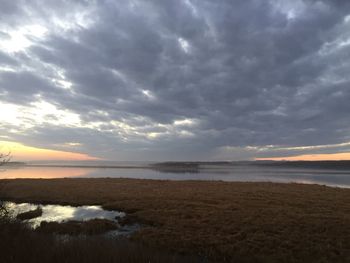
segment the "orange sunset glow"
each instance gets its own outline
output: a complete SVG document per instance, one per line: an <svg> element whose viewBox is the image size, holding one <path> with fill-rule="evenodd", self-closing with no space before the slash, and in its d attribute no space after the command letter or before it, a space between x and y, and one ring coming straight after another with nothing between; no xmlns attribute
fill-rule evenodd
<svg viewBox="0 0 350 263"><path fill-rule="evenodd" d="M281 161L323 161L330 160L328 161L346 160L350 160L350 153L346 151L346 153L323 154L309 154L293 156L286 157L282 157L262 158L256 158L255 160L261 161L262 160Z"/></svg>
<svg viewBox="0 0 350 263"><path fill-rule="evenodd" d="M91 160L96 160L99 158L92 157L86 154L77 153L66 151L60 151L48 149L39 148L27 146L20 143L14 142L0 141L1 151L4 152L10 152L12 157L12 161L23 161L48 160L46 161L55 160L72 160L76 161Z"/></svg>
<svg viewBox="0 0 350 263"><path fill-rule="evenodd" d="M75 177L83 177L87 175L88 173L92 171L92 169L77 168L73 168L65 167L62 173L62 168L57 168L49 167L51 168L41 167L29 167L31 168L23 169L10 169L6 170L6 173L1 177L4 179L27 178L39 178L52 179L56 178Z"/></svg>

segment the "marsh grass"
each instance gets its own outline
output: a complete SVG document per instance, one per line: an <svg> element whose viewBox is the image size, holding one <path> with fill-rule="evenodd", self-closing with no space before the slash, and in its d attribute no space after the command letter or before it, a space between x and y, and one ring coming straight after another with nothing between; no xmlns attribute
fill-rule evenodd
<svg viewBox="0 0 350 263"><path fill-rule="evenodd" d="M36 231L44 233L64 234L73 235L92 235L101 234L110 231L118 229L119 225L115 222L109 220L103 219L94 219L86 221L71 221L59 223L60 222L47 222L43 221L40 225L36 230Z"/></svg>
<svg viewBox="0 0 350 263"><path fill-rule="evenodd" d="M16 217L17 219L22 220L27 220L36 218L42 216L43 210L42 212L42 208L38 207L36 209L29 211L21 213L19 213Z"/></svg>
<svg viewBox="0 0 350 263"><path fill-rule="evenodd" d="M192 254L218 262L350 262L350 190L314 185L263 183L242 183L191 181L168 181L121 179L90 179L12 180L2 180L3 189L2 198L26 202L80 205L100 204L106 209L126 211L132 220L148 222L142 229L132 236L133 240L144 243L161 251L171 250L180 253Z"/></svg>
<svg viewBox="0 0 350 263"><path fill-rule="evenodd" d="M158 263L167 262L171 263L190 262L200 262L195 258L182 256L156 250L143 245L132 242L126 239L116 239L106 238L102 236L75 236L63 239L51 234L43 233L31 230L25 224L18 221L4 221L0 220L0 262L13 263L74 263L78 262L91 263L101 262L102 263L128 263L153 262Z"/></svg>

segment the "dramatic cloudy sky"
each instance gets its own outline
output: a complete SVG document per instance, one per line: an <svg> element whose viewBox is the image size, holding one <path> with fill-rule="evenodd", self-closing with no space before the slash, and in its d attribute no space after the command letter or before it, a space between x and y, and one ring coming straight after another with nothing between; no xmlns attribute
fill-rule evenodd
<svg viewBox="0 0 350 263"><path fill-rule="evenodd" d="M136 0L66 1L50 0L40 1L0 0L0 140L4 144L11 142L33 147L77 153L113 160L222 160L350 152L350 0L217 0Z"/></svg>

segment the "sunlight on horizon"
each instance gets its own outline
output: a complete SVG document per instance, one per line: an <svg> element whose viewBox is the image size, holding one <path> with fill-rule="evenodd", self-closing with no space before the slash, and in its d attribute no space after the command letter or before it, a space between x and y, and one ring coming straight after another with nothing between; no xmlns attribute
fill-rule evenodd
<svg viewBox="0 0 350 263"><path fill-rule="evenodd" d="M4 141L0 141L0 151L5 153L10 152L12 157L12 161L34 161L41 160L39 161L66 160L82 161L85 160L97 160L100 158L93 157L86 154L78 153L48 149L33 147L24 145L20 143L14 142Z"/></svg>
<svg viewBox="0 0 350 263"><path fill-rule="evenodd" d="M350 153L346 152L347 153L342 153L322 154L310 154L300 155L285 157L279 157L255 158L255 160L260 161L268 160L275 161L331 161L350 160Z"/></svg>

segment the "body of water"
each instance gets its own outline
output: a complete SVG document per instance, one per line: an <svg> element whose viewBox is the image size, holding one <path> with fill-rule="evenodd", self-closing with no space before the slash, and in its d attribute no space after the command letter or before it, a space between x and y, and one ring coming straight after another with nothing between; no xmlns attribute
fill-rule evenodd
<svg viewBox="0 0 350 263"><path fill-rule="evenodd" d="M251 182L272 182L289 183L291 182L309 184L316 184L350 188L350 170L342 169L332 169L288 167L263 166L244 164L246 165L201 165L196 169L189 171L184 170L154 169L140 165L133 168L99 167L86 167L82 166L70 167L59 167L19 166L4 168L0 174L0 178L6 179L23 178L63 178L67 177L80 178L86 177L103 178L107 177L116 178L158 179L165 180L217 180L228 181Z"/></svg>
<svg viewBox="0 0 350 263"><path fill-rule="evenodd" d="M42 222L54 222L61 223L73 221L78 222L88 221L94 219L105 219L113 222L118 223L120 219L126 216L124 212L105 210L100 206L80 206L58 205L52 204L48 205L25 203L4 202L11 216L14 218L19 214L35 210L41 208L42 214L34 218L24 220L31 228L35 229L39 227ZM104 233L104 235L109 237L128 236L136 231L140 230L140 225L135 223L136 224L123 225L114 230L109 230Z"/></svg>
<svg viewBox="0 0 350 263"><path fill-rule="evenodd" d="M19 204L11 202L7 202L6 206L9 208L14 217L18 214L34 210L40 207L42 210L42 215L26 221L34 228L38 227L42 221L51 222L65 222L73 220L76 221L85 221L98 218L99 219L105 219L113 221L118 221L115 219L120 218L125 216L125 213L116 211L108 211L103 209L99 206L79 206L75 207L71 206L55 205L39 205L28 203L21 203Z"/></svg>

